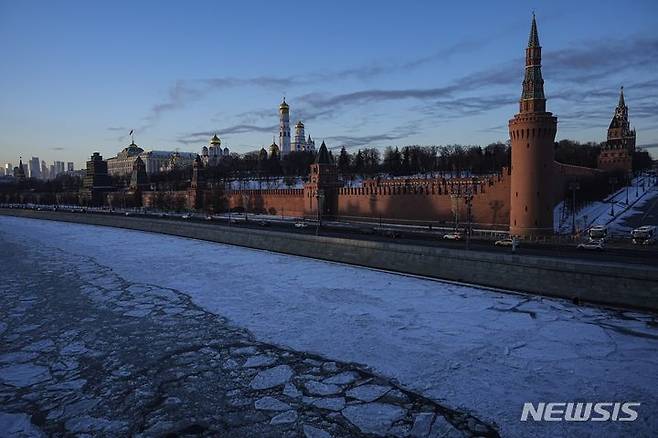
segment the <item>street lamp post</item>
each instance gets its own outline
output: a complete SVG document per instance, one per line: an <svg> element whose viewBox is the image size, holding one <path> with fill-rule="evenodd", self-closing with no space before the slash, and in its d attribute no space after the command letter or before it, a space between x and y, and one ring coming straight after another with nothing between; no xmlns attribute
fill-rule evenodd
<svg viewBox="0 0 658 438"><path fill-rule="evenodd" d="M635 181L635 193L636 199L639 195L639 176Z"/></svg>
<svg viewBox="0 0 658 438"><path fill-rule="evenodd" d="M317 209L317 217L316 236L319 235L319 230L321 226L322 216L322 206L324 198L324 190L319 189L316 191Z"/></svg>
<svg viewBox="0 0 658 438"><path fill-rule="evenodd" d="M575 235L576 231L575 219L576 215L576 191L580 189L580 186L579 182L570 182L569 184L569 188L572 192L572 235Z"/></svg>
<svg viewBox="0 0 658 438"><path fill-rule="evenodd" d="M467 209L466 213L467 217L466 244L466 250L470 249L471 225L471 208L473 196L472 190L469 185L466 191L465 196L464 194L464 199Z"/></svg>
<svg viewBox="0 0 658 438"><path fill-rule="evenodd" d="M617 182L617 178L615 177L609 177L609 182L611 186L611 191L612 193L610 201L611 203L611 211L610 215L614 217L614 188Z"/></svg>

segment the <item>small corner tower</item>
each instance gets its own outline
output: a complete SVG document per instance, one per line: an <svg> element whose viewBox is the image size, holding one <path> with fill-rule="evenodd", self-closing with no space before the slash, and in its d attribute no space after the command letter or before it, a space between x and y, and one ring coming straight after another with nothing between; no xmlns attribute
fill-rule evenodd
<svg viewBox="0 0 658 438"><path fill-rule="evenodd" d="M534 13L525 58L525 73L519 111L509 122L509 131L512 147L510 210L510 235L531 236L553 234L554 183L553 179L554 159L554 141L557 130L557 117L546 111L546 100L543 87L544 83L541 71L541 49Z"/></svg>
<svg viewBox="0 0 658 438"><path fill-rule="evenodd" d="M291 151L290 122L289 107L284 98L282 102L279 107L279 114L280 118L279 129L279 143L281 150L281 156L284 157Z"/></svg>
<svg viewBox="0 0 658 438"><path fill-rule="evenodd" d="M337 198L338 190L342 185L338 177L338 172L337 167L333 161L324 141L323 141L318 151L315 162L310 165L310 174L308 183L304 187L305 196L308 201L306 212L313 215L317 214L318 210L322 210L322 214L333 215L337 210Z"/></svg>

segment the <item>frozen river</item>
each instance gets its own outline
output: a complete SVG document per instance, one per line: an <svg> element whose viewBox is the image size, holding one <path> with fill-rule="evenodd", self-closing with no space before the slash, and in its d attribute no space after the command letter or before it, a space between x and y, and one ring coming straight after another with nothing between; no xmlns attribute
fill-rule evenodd
<svg viewBox="0 0 658 438"><path fill-rule="evenodd" d="M318 360L363 365L381 378L424 396L454 412L468 413L489 424L495 424L502 436L619 436L623 435L650 436L658 427L658 336L657 318L645 314L575 306L565 301L516 295L387 273L367 269L175 237L109 228L5 217L0 217L0 241L4 248L12 248L34 272L55 271L48 263L71 270L70 266L84 266L82 276L101 278L100 272L111 272L116 281L147 286L142 296L138 287L123 304L131 317L146 324L152 310L151 300L160 300L153 290L175 291L187 300L178 315L194 321L203 312L226 321L254 342L273 344L269 356L298 353L317 355ZM636 422L570 423L519 422L524 402L573 402L641 402ZM30 289L19 291L38 300L45 291L33 289L35 281L7 282L13 275L29 281L31 272L7 272L8 263L3 263L4 294L9 293L11 284ZM16 364L3 350L0 378L8 386L15 377ZM29 368L18 370L38 382L44 370ZM203 330L199 324L187 328L196 339ZM60 330L80 330L73 319ZM7 327L1 322L0 333Z"/></svg>

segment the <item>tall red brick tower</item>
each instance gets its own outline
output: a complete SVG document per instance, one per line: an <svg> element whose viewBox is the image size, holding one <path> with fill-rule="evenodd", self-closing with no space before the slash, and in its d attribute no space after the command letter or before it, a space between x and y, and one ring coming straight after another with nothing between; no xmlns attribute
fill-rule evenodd
<svg viewBox="0 0 658 438"><path fill-rule="evenodd" d="M554 183L553 179L554 159L554 143L557 127L557 117L546 111L546 101L543 88L544 83L541 72L541 47L539 43L536 21L533 13L531 29L526 54L522 96L520 100L520 111L509 122L509 130L512 147L510 210L510 235L531 236L551 234L553 230Z"/></svg>

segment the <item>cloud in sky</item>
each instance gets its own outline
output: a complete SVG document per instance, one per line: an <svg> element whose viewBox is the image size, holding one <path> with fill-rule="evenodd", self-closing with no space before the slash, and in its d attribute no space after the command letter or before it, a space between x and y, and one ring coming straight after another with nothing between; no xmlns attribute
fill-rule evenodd
<svg viewBox="0 0 658 438"><path fill-rule="evenodd" d="M411 109L418 112L415 117L436 118L455 118L476 116L517 102L523 73L523 58L519 56L480 71L469 73L438 87L389 89L376 88L356 90L338 94L330 94L320 90L306 93L294 98L296 115L305 121L330 119L340 112L388 102L403 101L420 102ZM547 94L549 100L578 106L576 110L563 113L561 117L571 117L583 126L602 126L606 123L597 119L612 111L618 89L608 84L628 71L658 71L658 37L639 36L621 41L613 39L583 42L579 45L544 53L543 70L548 83ZM468 41L410 60L384 64L370 64L328 73L311 73L289 77L217 78L194 81L178 81L171 89L167 100L154 106L146 120L153 124L163 112L179 109L219 88L249 87L253 86L271 89L292 88L348 78L368 79L400 69L417 68L458 52L478 50L484 46L485 41ZM627 85L627 89L634 90L632 115L638 119L657 117L656 93L658 89L658 80L650 79ZM245 112L239 115L237 124L216 131L225 134L241 134L253 132L276 132L278 126L253 123L273 116L273 110L269 108ZM402 132L355 136L339 135L327 138L340 143L360 144L401 139L413 133ZM215 133L209 130L201 133L184 134L178 139L183 143L193 143ZM518 92L510 91L516 86Z"/></svg>
<svg viewBox="0 0 658 438"><path fill-rule="evenodd" d="M192 144L207 141L212 136L216 134L221 136L231 134L238 134L250 132L274 132L278 127L278 125L265 126L261 126L245 124L239 124L212 131L208 131L196 132L185 134L179 137L178 141L185 144Z"/></svg>
<svg viewBox="0 0 658 438"><path fill-rule="evenodd" d="M397 127L385 133L368 135L352 136L343 135L326 137L326 140L335 143L336 145L328 148L331 149L341 149L344 145L347 149L362 146L375 146L374 143L387 142L402 139L412 135L417 128L416 123L411 123Z"/></svg>

